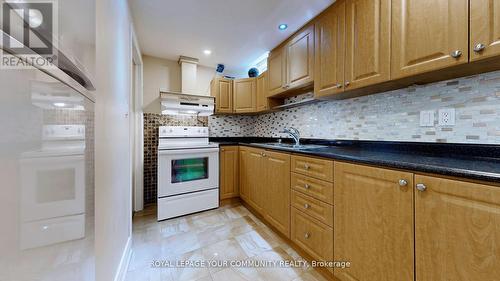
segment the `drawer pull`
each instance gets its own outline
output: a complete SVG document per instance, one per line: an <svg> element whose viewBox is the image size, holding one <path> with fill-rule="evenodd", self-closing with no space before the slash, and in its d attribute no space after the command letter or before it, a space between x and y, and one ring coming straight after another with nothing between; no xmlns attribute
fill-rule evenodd
<svg viewBox="0 0 500 281"><path fill-rule="evenodd" d="M305 233L304 237L305 239L309 239L310 235L310 233Z"/></svg>
<svg viewBox="0 0 500 281"><path fill-rule="evenodd" d="M305 184L304 187L305 189L309 189L310 188L309 184Z"/></svg>
<svg viewBox="0 0 500 281"><path fill-rule="evenodd" d="M310 207L310 205L306 203L305 205L304 203L304 207L305 209L309 209Z"/></svg>
<svg viewBox="0 0 500 281"><path fill-rule="evenodd" d="M416 185L416 189L421 192L422 192L426 191L427 187L426 188L425 184L420 183Z"/></svg>
<svg viewBox="0 0 500 281"><path fill-rule="evenodd" d="M310 168L311 167L307 164L304 164L304 166L305 170L309 170Z"/></svg>

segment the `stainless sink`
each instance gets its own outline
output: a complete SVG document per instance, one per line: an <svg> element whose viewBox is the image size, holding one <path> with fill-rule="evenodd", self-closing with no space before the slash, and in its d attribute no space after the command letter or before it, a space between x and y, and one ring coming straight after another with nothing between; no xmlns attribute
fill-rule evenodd
<svg viewBox="0 0 500 281"><path fill-rule="evenodd" d="M297 145L289 143L282 143L275 142L271 143L254 143L252 144L258 145L271 147L295 149L310 149L328 147L324 145L304 144L303 145L301 144Z"/></svg>

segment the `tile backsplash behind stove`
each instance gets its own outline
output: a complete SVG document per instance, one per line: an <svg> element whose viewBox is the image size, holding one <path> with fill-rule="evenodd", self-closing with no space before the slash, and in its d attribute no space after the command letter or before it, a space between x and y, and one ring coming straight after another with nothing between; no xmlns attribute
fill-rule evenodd
<svg viewBox="0 0 500 281"><path fill-rule="evenodd" d="M234 136L287 137L280 132L285 127L292 126L298 128L304 138L375 140L423 142L476 143L500 144L500 71L412 87L351 99L336 101L324 101L271 113L255 116L210 116L209 121L211 136L218 137ZM456 126L439 126L437 120L440 108L456 108ZM431 127L420 127L420 111L435 110L435 125ZM296 98L308 97L313 94L306 94Z"/></svg>

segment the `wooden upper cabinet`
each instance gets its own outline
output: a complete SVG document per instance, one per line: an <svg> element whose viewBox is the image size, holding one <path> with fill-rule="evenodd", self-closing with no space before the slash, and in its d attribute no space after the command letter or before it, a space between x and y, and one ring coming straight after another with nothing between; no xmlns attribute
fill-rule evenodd
<svg viewBox="0 0 500 281"><path fill-rule="evenodd" d="M287 237L290 237L290 158L289 154L268 151L264 151L264 157L265 163L262 165L265 176L265 180L262 184L264 189L262 192L265 196L266 219L278 230Z"/></svg>
<svg viewBox="0 0 500 281"><path fill-rule="evenodd" d="M345 40L345 1L341 0L329 7L318 19L315 24L315 44L314 83L314 93L315 97L321 97L332 94L338 93L343 91L344 77Z"/></svg>
<svg viewBox="0 0 500 281"><path fill-rule="evenodd" d="M345 90L360 88L370 85L390 80L391 39L391 5L390 0L347 0L346 5L346 33L345 78Z"/></svg>
<svg viewBox="0 0 500 281"><path fill-rule="evenodd" d="M262 74L257 77L257 111L263 111L269 109L269 106L267 97L268 93L267 76L267 72L263 72Z"/></svg>
<svg viewBox="0 0 500 281"><path fill-rule="evenodd" d="M234 109L234 113L248 113L256 111L257 101L256 82L256 78L247 78L245 79L237 79L233 81L233 87Z"/></svg>
<svg viewBox="0 0 500 281"><path fill-rule="evenodd" d="M238 146L225 146L220 148L220 199L226 199L240 196L239 195L238 186L239 180L239 176L238 172L239 168L239 153Z"/></svg>
<svg viewBox="0 0 500 281"><path fill-rule="evenodd" d="M415 201L416 235L416 271L417 281L432 280L464 280L471 281L498 280L500 273L500 187L458 181L428 176L415 175L415 184L422 184L426 187L425 191L416 191Z"/></svg>
<svg viewBox="0 0 500 281"><path fill-rule="evenodd" d="M468 24L469 0L420 0L416 1L406 0L392 0L392 49L391 70L392 78L395 79L419 74L469 62L468 61Z"/></svg>
<svg viewBox="0 0 500 281"><path fill-rule="evenodd" d="M268 77L268 95L270 96L278 94L284 91L286 89L284 88L286 81L286 54L284 48L278 48L280 49L273 50L270 54L268 58L268 71L267 69Z"/></svg>
<svg viewBox="0 0 500 281"><path fill-rule="evenodd" d="M496 0L471 0L470 5L470 60L473 61L500 55L500 1Z"/></svg>
<svg viewBox="0 0 500 281"><path fill-rule="evenodd" d="M217 113L233 113L233 82L231 79L221 78L214 78L211 83L211 96L215 96L216 110Z"/></svg>
<svg viewBox="0 0 500 281"><path fill-rule="evenodd" d="M286 81L285 88L288 89L304 86L306 84L313 82L314 70L314 25L310 25L293 37L286 46Z"/></svg>
<svg viewBox="0 0 500 281"><path fill-rule="evenodd" d="M343 281L359 280L382 281L414 281L414 242L413 195L413 174L405 172L345 163L335 162L334 191L334 244L334 261L351 261L351 268L335 268L334 273L337 278ZM468 280L447 278L424 278L421 280ZM399 180L405 180L407 184L403 186L399 185Z"/></svg>

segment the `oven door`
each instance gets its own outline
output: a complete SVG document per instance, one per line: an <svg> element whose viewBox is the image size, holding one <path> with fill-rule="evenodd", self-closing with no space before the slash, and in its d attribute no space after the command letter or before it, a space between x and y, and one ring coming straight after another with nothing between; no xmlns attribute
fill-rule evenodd
<svg viewBox="0 0 500 281"><path fill-rule="evenodd" d="M85 159L83 155L68 155L62 156L31 158L21 159L21 173L22 215L23 221L30 221L85 213Z"/></svg>
<svg viewBox="0 0 500 281"><path fill-rule="evenodd" d="M188 193L210 189L218 188L219 182L219 148L200 148L198 149L162 150L158 151L158 197L163 197Z"/></svg>

